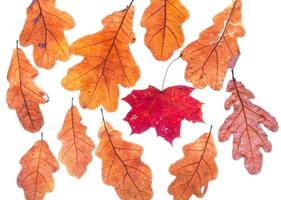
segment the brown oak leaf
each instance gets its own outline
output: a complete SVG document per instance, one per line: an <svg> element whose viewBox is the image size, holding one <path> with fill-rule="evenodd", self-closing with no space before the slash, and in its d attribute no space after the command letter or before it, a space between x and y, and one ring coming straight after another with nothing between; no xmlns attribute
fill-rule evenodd
<svg viewBox="0 0 281 200"><path fill-rule="evenodd" d="M250 91L244 87L244 86L241 82L237 82L234 78L234 80L230 80L227 87L227 91L233 94L226 100L225 105L225 109L228 110L232 107L234 108L233 114L228 117L220 128L219 133L219 140L223 142L229 139L232 133L234 137L233 142L233 158L237 160L244 156L245 162L245 166L250 174L256 174L260 172L262 165L262 159L263 157L261 151L258 149L262 148L266 152L270 152L272 148L272 144L268 141L267 136L263 130L260 126L262 124L271 131L276 132L278 129L278 124L275 118L272 116L262 108L252 103L250 100L254 98L254 94Z"/></svg>

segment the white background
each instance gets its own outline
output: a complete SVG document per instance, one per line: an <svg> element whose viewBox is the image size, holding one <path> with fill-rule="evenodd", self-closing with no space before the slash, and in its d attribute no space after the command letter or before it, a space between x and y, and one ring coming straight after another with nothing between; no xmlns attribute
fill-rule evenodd
<svg viewBox="0 0 281 200"><path fill-rule="evenodd" d="M124 102L120 101L118 109L115 113L105 113L105 117L114 127L122 132L125 139L144 146L143 161L149 165L153 173L153 180L154 200L168 200L173 198L167 193L167 187L175 178L168 173L169 165L182 157L182 146L193 141L203 133L208 131L211 124L215 126L213 132L218 152L217 162L219 169L218 178L214 181L210 182L208 192L203 199L214 200L226 199L235 200L253 199L258 200L280 200L281 161L281 137L279 133L269 133L269 139L273 145L272 153L264 153L264 160L262 172L256 176L249 175L245 170L242 158L238 161L232 160L232 139L224 143L218 143L217 132L224 120L232 111L224 111L224 101L230 95L224 91L230 76L229 72L224 83L224 88L218 92L207 89L195 91L192 95L205 103L203 109L205 123L193 123L182 121L181 138L175 139L173 147L161 138L157 138L155 130L151 129L140 135L129 135L131 129L127 123L121 120L131 108ZM280 78L281 74L280 61L281 56L280 1L276 0L261 1L245 0L243 8L243 22L247 32L245 37L238 40L242 54L235 69L237 79L242 81L257 97L253 102L261 106L275 116L280 123L281 113ZM16 179L21 167L18 161L31 147L36 140L40 139L40 134L31 134L23 130L19 123L14 110L9 110L5 100L8 87L6 76L13 49L21 31L26 17L25 10L32 0L10 0L1 2L0 9L1 34L0 41L0 171L0 199L20 200L24 198L22 189L17 187ZM35 82L50 95L50 102L41 106L45 119L45 124L42 129L45 138L53 152L57 157L61 144L57 139L57 135L62 125L67 110L71 103L71 97L75 96L75 104L78 105L78 92L70 92L63 89L60 83L69 68L81 60L79 56L73 56L70 60L64 63L58 62L54 68L48 71L40 69L40 74ZM86 174L79 180L68 175L65 168L61 163L59 172L54 174L55 182L55 188L53 192L47 194L45 199L50 200L66 199L71 200L84 199L119 200L113 188L102 183L101 178L101 160L94 156ZM71 43L83 35L96 32L102 29L101 19L112 12L125 8L130 0L79 0L57 0L57 7L66 11L74 17L76 24L74 29L65 33ZM159 62L155 60L150 52L145 46L143 40L145 29L140 27L140 21L143 11L149 4L150 0L135 0L136 9L133 29L136 34L136 43L130 46L133 54L141 70L142 74L134 89L146 89L149 83L159 88L165 71L169 62ZM211 18L226 7L232 1L228 0L181 0L189 10L191 17L183 26L186 37L185 45L196 39L201 31L212 24ZM97 133L101 120L101 115L99 109L93 111L80 109L84 124L88 126L87 132L93 139L97 147L98 141ZM178 60L172 67L167 79L166 86L180 84L189 85L184 79L185 61ZM32 47L23 48L29 59L33 64ZM122 98L130 93L131 89L120 88ZM171 60L179 55L181 51L177 51Z"/></svg>

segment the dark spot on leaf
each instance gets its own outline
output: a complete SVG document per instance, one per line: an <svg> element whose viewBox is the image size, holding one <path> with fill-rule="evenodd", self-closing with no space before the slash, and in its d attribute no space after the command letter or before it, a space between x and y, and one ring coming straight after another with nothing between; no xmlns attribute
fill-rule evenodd
<svg viewBox="0 0 281 200"><path fill-rule="evenodd" d="M33 20L34 25L36 25L39 19L39 17L35 17Z"/></svg>
<svg viewBox="0 0 281 200"><path fill-rule="evenodd" d="M39 45L38 46L43 49L46 48L46 44L44 43L39 43Z"/></svg>

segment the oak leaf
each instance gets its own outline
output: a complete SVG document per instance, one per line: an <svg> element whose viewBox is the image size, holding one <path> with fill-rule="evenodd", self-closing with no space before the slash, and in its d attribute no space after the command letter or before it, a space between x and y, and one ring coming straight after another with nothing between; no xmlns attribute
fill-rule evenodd
<svg viewBox="0 0 281 200"><path fill-rule="evenodd" d="M142 18L141 25L147 29L145 37L145 42L146 46L150 49L156 59L164 61L169 59L172 55L174 51L180 48L183 44L184 40L184 36L181 25L189 18L189 13L187 9L183 6L179 0L151 0L151 4L145 11Z"/></svg>
<svg viewBox="0 0 281 200"><path fill-rule="evenodd" d="M141 90L133 90L133 92L123 99L125 101L131 105L132 109L126 116L124 120L128 122L131 127L133 133L141 133L152 127L156 128L157 135L162 137L168 142L172 143L175 138L180 136L180 132L181 122L184 119L188 120L192 122L202 122L202 114L201 107L202 103L190 96L190 95L193 90L194 89L187 86L177 86L169 87L162 91L150 85L147 89Z"/></svg>
<svg viewBox="0 0 281 200"><path fill-rule="evenodd" d="M102 159L102 175L104 183L110 185L114 187L121 200L149 200L152 198L153 194L151 186L152 176L151 171L148 166L141 161L141 156L143 151L142 147L136 144L125 141L121 138L121 133L113 129L110 124L104 121L104 125L100 128L99 133L100 143L97 148L96 153L97 156Z"/></svg>
<svg viewBox="0 0 281 200"><path fill-rule="evenodd" d="M92 158L92 152L95 147L93 142L90 137L86 136L86 131L87 127L81 123L82 118L81 117L76 106L72 103L71 107L66 114L62 129L61 130L58 135L58 139L62 142L62 147L59 153L59 160L67 167L68 173L72 176L79 178L86 172L87 165L91 162Z"/></svg>
<svg viewBox="0 0 281 200"><path fill-rule="evenodd" d="M40 109L39 104L45 104L48 100L48 96L35 84L33 80L38 74L37 70L32 66L21 49L17 47L17 48L13 50L13 55L8 73L7 78L10 84L7 94L6 100L8 105L10 109L15 109L20 122L24 129L33 133L39 131L44 124L44 120Z"/></svg>
<svg viewBox="0 0 281 200"><path fill-rule="evenodd" d="M71 55L69 48L69 46L64 34L64 30L68 30L73 28L75 23L72 17L66 13L59 10L55 7L55 0L32 0L31 5L27 9L27 18L24 26L20 36L20 42L22 46L26 46L33 45L34 49L33 54L36 65L44 68L49 69L53 67L58 59L62 61L65 61L69 59Z"/></svg>
<svg viewBox="0 0 281 200"><path fill-rule="evenodd" d="M228 110L232 107L234 108L233 114L226 118L224 124L220 127L219 132L219 140L223 142L229 139L232 133L234 137L233 142L233 158L237 160L244 156L245 162L245 166L250 174L256 174L260 172L262 165L262 159L263 157L261 151L258 149L262 148L266 152L270 152L272 148L272 144L268 141L267 136L263 130L260 126L262 124L271 131L276 132L278 129L278 124L275 118L272 116L262 108L252 103L250 100L254 98L254 94L250 91L244 87L244 86L241 82L237 82L234 78L234 80L230 80L227 87L227 91L232 93L230 97L226 100L225 105L225 109Z"/></svg>
<svg viewBox="0 0 281 200"><path fill-rule="evenodd" d="M102 21L104 29L94 34L85 36L75 42L71 46L71 50L73 54L84 56L84 60L69 70L67 76L63 79L62 84L67 90L80 90L80 103L83 108L95 109L101 104L107 111L111 112L116 110L118 104L119 94L118 84L120 84L124 87L128 88L133 86L139 78L140 74L139 70L129 49L129 44L135 41L135 37L132 28L134 9L133 5L126 8L127 9L114 13L104 18Z"/></svg>
<svg viewBox="0 0 281 200"><path fill-rule="evenodd" d="M170 185L168 189L169 193L173 195L175 200L188 200L193 194L200 198L204 196L207 191L209 181L216 179L218 172L217 166L214 159L216 157L217 153L211 132L204 134L194 142L183 146L184 158L171 165L169 170L172 175L176 176L176 178Z"/></svg>
<svg viewBox="0 0 281 200"><path fill-rule="evenodd" d="M52 175L55 172L59 169L59 165L56 159L53 155L49 148L48 144L43 140L36 142L32 148L23 156L20 162L22 168L18 176L17 181L18 186L24 190L26 200L42 200L47 192L52 192L54 185L54 181Z"/></svg>
<svg viewBox="0 0 281 200"><path fill-rule="evenodd" d="M233 68L240 54L237 38L244 36L245 32L241 20L241 10L242 4L241 0L234 0L233 3L220 13L216 15L213 19L214 24L201 33L199 39L188 45L182 52L182 58L189 63L185 73L185 79L193 84L197 88L203 88L208 85L215 90L220 90L222 86L228 68Z"/></svg>

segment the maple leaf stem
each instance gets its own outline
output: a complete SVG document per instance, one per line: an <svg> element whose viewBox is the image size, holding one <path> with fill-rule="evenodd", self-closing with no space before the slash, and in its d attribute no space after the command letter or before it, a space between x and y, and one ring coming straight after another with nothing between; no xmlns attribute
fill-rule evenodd
<svg viewBox="0 0 281 200"><path fill-rule="evenodd" d="M181 55L179 56L172 61L168 66L165 72L165 73L162 84L161 91L161 93L164 89L165 83L167 76L169 70L172 64L180 58L183 56Z"/></svg>
<svg viewBox="0 0 281 200"><path fill-rule="evenodd" d="M42 142L44 138L43 137L44 135L42 131L41 134L41 140Z"/></svg>
<svg viewBox="0 0 281 200"><path fill-rule="evenodd" d="M19 41L17 39L16 41L16 49L18 49L18 45Z"/></svg>

